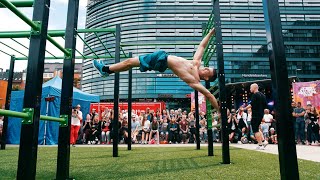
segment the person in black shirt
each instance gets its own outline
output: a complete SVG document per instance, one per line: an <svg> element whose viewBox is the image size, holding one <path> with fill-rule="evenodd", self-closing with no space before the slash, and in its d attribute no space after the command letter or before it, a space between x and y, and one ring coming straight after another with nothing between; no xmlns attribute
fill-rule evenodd
<svg viewBox="0 0 320 180"><path fill-rule="evenodd" d="M253 93L251 99L251 105L250 103L247 107L243 108L243 110L245 109L246 110L250 108L252 109L252 118L251 122L252 130L255 135L256 140L257 139L259 147L258 145L257 149L262 150L267 146L268 142L266 141L263 142L265 143L262 143L263 139L263 135L261 131L260 132L259 127L263 118L264 113L264 109L268 108L267 107L267 104L265 95L263 93L259 92L259 88L257 84L255 83L251 85L250 88L251 93Z"/></svg>

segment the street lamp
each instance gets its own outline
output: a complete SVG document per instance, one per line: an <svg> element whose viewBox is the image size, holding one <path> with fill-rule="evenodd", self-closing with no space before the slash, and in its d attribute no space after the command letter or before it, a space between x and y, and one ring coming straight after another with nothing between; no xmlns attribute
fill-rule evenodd
<svg viewBox="0 0 320 180"><path fill-rule="evenodd" d="M296 77L299 82L300 80L298 77L298 71L299 71L303 70L298 68L296 70Z"/></svg>

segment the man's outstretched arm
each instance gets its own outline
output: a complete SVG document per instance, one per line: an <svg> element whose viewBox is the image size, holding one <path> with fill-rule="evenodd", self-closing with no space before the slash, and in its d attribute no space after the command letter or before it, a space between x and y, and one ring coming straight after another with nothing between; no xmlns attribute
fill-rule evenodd
<svg viewBox="0 0 320 180"><path fill-rule="evenodd" d="M208 99L213 107L219 112L220 112L220 108L216 99L201 83L196 83L194 84L189 84L189 86L195 90L199 91L201 93L207 98L208 98Z"/></svg>
<svg viewBox="0 0 320 180"><path fill-rule="evenodd" d="M199 45L197 50L194 56L194 60L201 62L203 54L207 45L208 45L208 43L212 35L213 36L215 33L215 29L211 29L209 33L206 36L201 42Z"/></svg>

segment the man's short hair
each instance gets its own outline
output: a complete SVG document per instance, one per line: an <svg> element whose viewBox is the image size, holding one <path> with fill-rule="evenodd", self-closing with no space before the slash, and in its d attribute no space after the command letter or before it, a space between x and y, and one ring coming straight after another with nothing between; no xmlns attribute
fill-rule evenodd
<svg viewBox="0 0 320 180"><path fill-rule="evenodd" d="M213 74L209 79L208 81L210 82L214 82L217 78L217 74L215 70L212 68L213 73L212 71Z"/></svg>

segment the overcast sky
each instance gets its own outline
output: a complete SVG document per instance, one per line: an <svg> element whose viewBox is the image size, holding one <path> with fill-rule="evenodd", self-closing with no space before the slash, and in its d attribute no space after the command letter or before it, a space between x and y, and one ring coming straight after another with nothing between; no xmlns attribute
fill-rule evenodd
<svg viewBox="0 0 320 180"><path fill-rule="evenodd" d="M65 29L66 23L67 10L68 0L52 0L51 3L49 21L49 30L60 30ZM1 19L0 26L0 31L27 31L31 28L10 11L5 8L0 8L0 15ZM85 28L86 8L87 0L80 0L79 19L78 28ZM7 44L26 55L28 55L28 50L16 43L10 39L0 39L0 41ZM10 58L9 56L0 52L0 68L7 69L9 68ZM63 53L54 46L49 42L47 40L47 50L57 56L63 56ZM27 68L27 61L16 61L15 67L15 71L21 71ZM0 43L0 49L11 54L13 54L17 57L23 57L23 55L16 52L8 48ZM21 11L31 19L32 19L32 14L33 8L19 8L20 12ZM26 38L22 39L20 38L16 40L28 47L29 45L29 40ZM77 42L77 48L81 53L83 50L83 44L78 37ZM64 47L64 40L61 38L53 38L58 42ZM46 56L51 56L50 54L46 53ZM77 62L81 62L81 60L77 60Z"/></svg>

